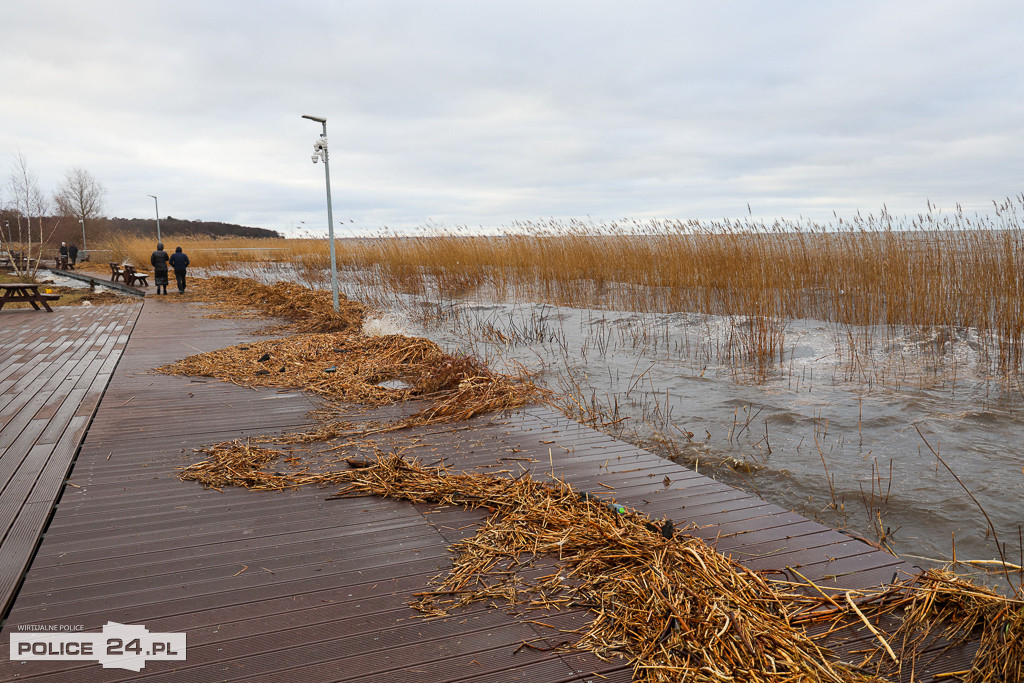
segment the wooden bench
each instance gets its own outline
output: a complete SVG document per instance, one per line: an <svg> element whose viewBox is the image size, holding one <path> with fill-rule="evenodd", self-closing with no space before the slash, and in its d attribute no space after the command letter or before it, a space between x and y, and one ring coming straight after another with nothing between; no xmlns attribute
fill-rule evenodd
<svg viewBox="0 0 1024 683"><path fill-rule="evenodd" d="M150 275L147 273L137 271L132 265L125 265L123 269L123 278L126 285L135 286L137 282L141 286L148 286L147 279Z"/></svg>
<svg viewBox="0 0 1024 683"><path fill-rule="evenodd" d="M123 279L124 272L118 264L113 262L108 262L111 269L111 281L116 281L119 279Z"/></svg>
<svg viewBox="0 0 1024 683"><path fill-rule="evenodd" d="M39 293L39 285L31 283L0 283L0 310L7 303L27 302L31 304L34 309L41 310L39 303L49 312L54 312L47 302L59 300L60 294Z"/></svg>

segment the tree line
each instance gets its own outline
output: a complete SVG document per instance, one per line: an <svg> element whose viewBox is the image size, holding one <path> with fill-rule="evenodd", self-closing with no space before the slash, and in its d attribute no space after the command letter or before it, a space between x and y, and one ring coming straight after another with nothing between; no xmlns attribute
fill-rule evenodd
<svg viewBox="0 0 1024 683"><path fill-rule="evenodd" d="M282 236L278 231L256 227L251 227L215 221L189 220L169 216L160 219L161 234L171 234L189 236L268 238L281 238ZM156 219L126 218L114 218L103 219L105 230L142 235L156 235Z"/></svg>

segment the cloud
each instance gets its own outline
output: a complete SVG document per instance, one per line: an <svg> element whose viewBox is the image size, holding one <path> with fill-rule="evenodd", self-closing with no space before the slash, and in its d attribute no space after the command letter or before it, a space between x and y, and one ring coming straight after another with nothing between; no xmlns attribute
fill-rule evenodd
<svg viewBox="0 0 1024 683"><path fill-rule="evenodd" d="M994 199L1019 192L1024 153L1018 130L1024 103L1017 38L1023 26L1013 3L1004 2L821 3L535 2L249 2L67 2L39 0L0 4L0 24L7 26L0 65L6 84L0 120L0 154L22 151L45 182L56 183L70 165L86 167L108 186L110 214L148 216L153 193L172 216L282 227L324 223L323 169L308 162L319 127L298 117L306 113L328 117L336 216L367 228L417 226L430 221L454 225L492 225L552 216L712 218L745 215L747 203L765 215L830 217L833 211L919 211L927 201L984 208Z"/></svg>

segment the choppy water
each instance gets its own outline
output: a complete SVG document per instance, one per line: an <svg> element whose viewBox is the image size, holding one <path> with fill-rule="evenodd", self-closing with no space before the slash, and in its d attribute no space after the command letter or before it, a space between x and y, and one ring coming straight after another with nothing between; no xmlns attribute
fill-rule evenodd
<svg viewBox="0 0 1024 683"><path fill-rule="evenodd" d="M876 541L883 537L896 552L925 567L931 564L919 558L950 559L954 540L958 559L992 559L999 556L988 525L990 520L1010 562L1021 564L1020 530L1024 520L1024 422L1021 418L1024 391L999 387L986 363L982 346L970 330L936 334L911 330L886 339L884 330L841 328L817 320L787 322L783 358L760 375L729 357L726 346L745 325L743 320L684 313L656 314L584 310L540 304L509 304L474 300L425 301L395 296L389 309L369 325L433 339L449 350L478 355L497 370L512 372L520 365L539 374L539 381L600 412L606 430L715 477L754 492L769 501ZM875 336L871 354L852 354L846 342L870 334ZM953 472L941 465L932 448ZM358 287L347 292L358 299Z"/></svg>

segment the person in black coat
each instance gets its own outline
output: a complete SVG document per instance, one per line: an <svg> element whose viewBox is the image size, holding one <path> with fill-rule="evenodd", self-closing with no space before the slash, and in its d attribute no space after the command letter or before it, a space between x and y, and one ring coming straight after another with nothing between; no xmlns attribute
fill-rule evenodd
<svg viewBox="0 0 1024 683"><path fill-rule="evenodd" d="M168 281L168 268L169 256L164 250L164 245L158 242L157 249L151 254L151 264L154 269L154 282L157 288L157 294L161 294L161 286L163 290L162 293L166 296Z"/></svg>
<svg viewBox="0 0 1024 683"><path fill-rule="evenodd" d="M177 283L179 294L183 294L186 287L186 271L190 261L186 254L183 253L182 248L179 246L175 248L175 253L170 256L170 265L174 271Z"/></svg>
<svg viewBox="0 0 1024 683"><path fill-rule="evenodd" d="M60 266L61 270L68 270L68 248L66 242L62 242L59 250L60 262Z"/></svg>
<svg viewBox="0 0 1024 683"><path fill-rule="evenodd" d="M68 246L68 257L69 255L71 269L73 269L76 264L77 259L79 250L75 243L71 242Z"/></svg>

